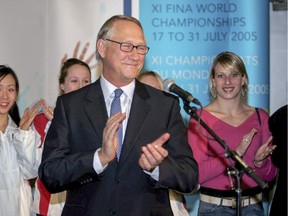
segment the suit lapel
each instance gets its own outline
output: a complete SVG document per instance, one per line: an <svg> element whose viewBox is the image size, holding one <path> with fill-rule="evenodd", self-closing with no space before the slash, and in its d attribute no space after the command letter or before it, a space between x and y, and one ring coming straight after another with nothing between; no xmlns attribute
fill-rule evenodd
<svg viewBox="0 0 288 216"><path fill-rule="evenodd" d="M124 162L127 158L132 149L135 147L136 140L137 140L140 134L142 129L145 125L142 123L145 121L146 117L150 110L150 106L147 102L147 99L150 97L145 87L140 83L136 79L135 91L132 104L131 109L124 140L122 152L121 151L120 163ZM91 84L91 88L87 94L86 100L88 101L85 111L91 124L95 130L101 141L103 137L103 130L107 122L108 116L104 99L99 79L95 83ZM105 113L105 115L102 114Z"/></svg>
<svg viewBox="0 0 288 216"><path fill-rule="evenodd" d="M100 84L100 82L98 79L95 83L91 84L91 87L88 93L86 98L88 102L86 108L85 106L85 111L92 125L100 139L101 140L102 140L103 134L103 130L106 124L108 117L105 103L104 98Z"/></svg>
<svg viewBox="0 0 288 216"><path fill-rule="evenodd" d="M136 79L135 91L132 102L130 114L125 135L122 152L121 153L120 162L124 162L127 158L130 152L133 148L139 135L140 135L142 129L145 125L142 123L145 121L146 117L150 110L151 109L149 104L148 104L146 100L150 97L146 89L143 85L138 83Z"/></svg>

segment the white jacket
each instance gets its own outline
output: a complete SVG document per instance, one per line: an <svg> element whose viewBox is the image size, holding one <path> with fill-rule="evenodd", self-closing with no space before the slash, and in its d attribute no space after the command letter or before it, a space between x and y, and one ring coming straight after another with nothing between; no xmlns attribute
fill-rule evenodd
<svg viewBox="0 0 288 216"><path fill-rule="evenodd" d="M36 157L36 147L40 140L40 136L35 131L30 128L29 131L25 131L18 128L9 116L8 125L4 133L0 130L0 216L27 216L31 215L32 195L32 191L30 186L28 180L34 178L38 175L38 167Z"/></svg>

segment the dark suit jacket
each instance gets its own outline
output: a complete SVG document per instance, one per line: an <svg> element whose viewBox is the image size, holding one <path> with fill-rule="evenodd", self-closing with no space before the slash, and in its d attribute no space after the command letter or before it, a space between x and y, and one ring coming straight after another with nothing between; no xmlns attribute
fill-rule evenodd
<svg viewBox="0 0 288 216"><path fill-rule="evenodd" d="M270 210L270 216L287 215L287 162L288 164L287 157L287 112L288 106L287 104L281 107L270 116L269 121L269 128L272 134L273 138L272 143L277 146L273 153L271 157L273 163L278 169L278 173L277 184Z"/></svg>
<svg viewBox="0 0 288 216"><path fill-rule="evenodd" d="M175 96L155 89L136 81L135 91L132 104L121 155L119 162L115 160L109 163L108 167L98 176L93 167L93 157L96 149L100 148L102 144L102 135L108 116L99 79L96 82L77 91L58 97L53 120L45 140L42 161L39 170L39 177L50 192L54 193L67 190L67 199L62 215L72 216L93 215L106 216L104 215L136 216L161 215L166 216L173 215L170 206L167 187L186 193L193 191L197 187L198 168L187 140L187 131L180 114L179 102ZM165 132L169 132L171 136L170 140L164 146L169 152L169 156L159 165L159 181L155 181L140 168L138 161L141 154L141 147L153 141Z"/></svg>

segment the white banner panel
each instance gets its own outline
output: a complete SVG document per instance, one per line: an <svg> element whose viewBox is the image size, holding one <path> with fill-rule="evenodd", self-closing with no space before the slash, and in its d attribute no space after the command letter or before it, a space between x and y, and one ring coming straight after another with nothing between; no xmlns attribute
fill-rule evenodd
<svg viewBox="0 0 288 216"><path fill-rule="evenodd" d="M20 84L20 93L18 103L21 115L25 108L32 105L41 98L45 99L49 105L54 106L58 95L58 75L60 70L61 60L66 53L68 57L72 57L77 42L81 42L77 58L79 57L86 43L89 41L90 45L84 58L85 61L91 54L95 53L95 47L96 37L100 27L110 16L123 13L123 1L101 0L84 0L80 1L74 0L27 0L23 1L19 0L1 0L0 7L1 8L0 19L1 32L0 37L0 64L7 64L16 71ZM98 76L99 70L93 69L92 74L93 82ZM89 65L96 65L95 57Z"/></svg>

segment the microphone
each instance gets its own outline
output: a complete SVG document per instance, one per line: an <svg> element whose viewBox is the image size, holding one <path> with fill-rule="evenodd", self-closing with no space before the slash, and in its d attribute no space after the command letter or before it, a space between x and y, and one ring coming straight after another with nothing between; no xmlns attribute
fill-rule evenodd
<svg viewBox="0 0 288 216"><path fill-rule="evenodd" d="M184 90L177 85L176 85L174 80L168 78L163 81L163 86L165 91L168 92L172 92L179 96L181 98L185 101L190 103L191 102L192 102L200 106L201 106L201 103L194 97L188 92Z"/></svg>

